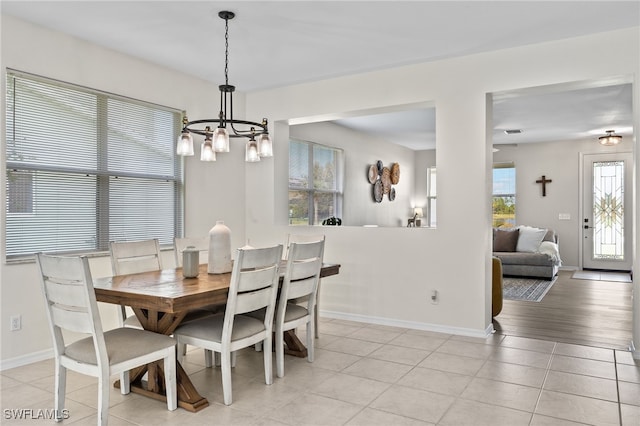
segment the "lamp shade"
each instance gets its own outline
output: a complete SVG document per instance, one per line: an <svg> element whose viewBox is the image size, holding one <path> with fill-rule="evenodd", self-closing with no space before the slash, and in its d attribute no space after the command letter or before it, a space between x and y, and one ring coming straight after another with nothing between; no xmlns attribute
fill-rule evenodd
<svg viewBox="0 0 640 426"><path fill-rule="evenodd" d="M622 139L622 136L618 135L616 135L614 130L607 130L606 132L607 134L603 136L599 137L599 142L601 145L608 146L612 146L616 145L620 143Z"/></svg>
<svg viewBox="0 0 640 426"><path fill-rule="evenodd" d="M251 139L246 143L245 160L247 162L256 162L260 161L260 157L258 148L258 144L256 140L255 139Z"/></svg>
<svg viewBox="0 0 640 426"><path fill-rule="evenodd" d="M229 152L229 134L226 128L222 127L217 127L213 133L213 147L216 152Z"/></svg>
<svg viewBox="0 0 640 426"><path fill-rule="evenodd" d="M414 214L418 216L416 217L423 217L423 209L419 207L415 207L417 208L414 208Z"/></svg>
<svg viewBox="0 0 640 426"><path fill-rule="evenodd" d="M273 148L272 141L268 134L262 134L258 137L258 141L259 153L260 157L273 157Z"/></svg>
<svg viewBox="0 0 640 426"><path fill-rule="evenodd" d="M193 138L189 132L186 131L181 133L181 134L178 138L177 147L176 151L177 155L186 156L193 156L194 154L193 142Z"/></svg>
<svg viewBox="0 0 640 426"><path fill-rule="evenodd" d="M200 161L216 161L216 154L213 148L211 137L207 136L201 146L201 154Z"/></svg>

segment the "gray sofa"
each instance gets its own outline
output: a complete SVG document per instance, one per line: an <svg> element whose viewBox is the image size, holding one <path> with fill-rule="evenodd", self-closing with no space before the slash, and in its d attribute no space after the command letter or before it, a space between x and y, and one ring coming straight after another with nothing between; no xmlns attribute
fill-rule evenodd
<svg viewBox="0 0 640 426"><path fill-rule="evenodd" d="M558 237L554 230L550 229L545 229L544 236L537 247L535 242L529 244L529 247L522 247L522 249L528 251L517 251L520 246L517 242L520 236L520 242L525 239L524 235L519 235L520 229L506 229L494 228L494 250L493 255L501 260L504 276L534 277L549 279L553 278L557 273L561 264L558 247ZM538 229L538 235L541 235L540 228L529 228L532 229ZM512 243L515 239L516 243ZM513 234L506 234L509 232Z"/></svg>

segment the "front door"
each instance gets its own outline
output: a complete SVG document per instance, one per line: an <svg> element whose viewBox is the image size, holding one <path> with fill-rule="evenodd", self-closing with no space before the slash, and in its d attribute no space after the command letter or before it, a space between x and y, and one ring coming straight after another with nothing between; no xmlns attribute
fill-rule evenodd
<svg viewBox="0 0 640 426"><path fill-rule="evenodd" d="M631 269L632 261L631 245L633 208L631 196L633 158L631 153L614 153L610 154L584 154L583 180L584 184L582 236L583 246L583 269L622 270L627 271Z"/></svg>

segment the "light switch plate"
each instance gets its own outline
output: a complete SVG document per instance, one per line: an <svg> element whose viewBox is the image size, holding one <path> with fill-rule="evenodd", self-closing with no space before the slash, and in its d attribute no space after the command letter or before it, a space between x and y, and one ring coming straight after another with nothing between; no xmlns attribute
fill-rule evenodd
<svg viewBox="0 0 640 426"><path fill-rule="evenodd" d="M568 213L560 213L559 216L559 220L569 220L571 219L571 215Z"/></svg>

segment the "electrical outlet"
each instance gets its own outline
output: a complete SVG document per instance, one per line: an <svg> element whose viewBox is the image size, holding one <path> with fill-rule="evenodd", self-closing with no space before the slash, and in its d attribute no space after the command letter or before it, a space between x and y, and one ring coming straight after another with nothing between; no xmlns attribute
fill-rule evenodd
<svg viewBox="0 0 640 426"><path fill-rule="evenodd" d="M10 316L10 331L16 331L21 330L21 315Z"/></svg>
<svg viewBox="0 0 640 426"><path fill-rule="evenodd" d="M434 304L438 304L439 302L439 294L437 290L432 290L431 295L431 303Z"/></svg>

